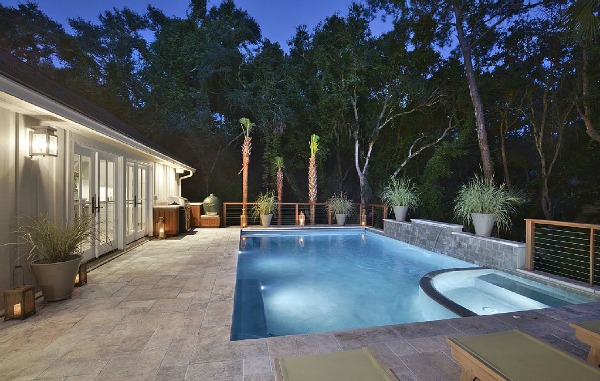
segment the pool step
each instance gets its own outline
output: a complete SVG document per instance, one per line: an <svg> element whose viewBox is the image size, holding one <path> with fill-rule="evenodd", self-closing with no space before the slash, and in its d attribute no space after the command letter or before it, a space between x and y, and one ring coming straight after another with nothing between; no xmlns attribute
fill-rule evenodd
<svg viewBox="0 0 600 381"><path fill-rule="evenodd" d="M231 332L231 341L268 337L268 332L264 309L264 305L261 288L261 282L256 279L238 279L236 284L234 310ZM238 303L237 300L244 300L244 303Z"/></svg>
<svg viewBox="0 0 600 381"><path fill-rule="evenodd" d="M490 274L483 275L478 277L479 280L483 281L509 291L538 302L550 307L560 307L571 303L563 299L552 296L525 283L512 279L500 276L491 272Z"/></svg>

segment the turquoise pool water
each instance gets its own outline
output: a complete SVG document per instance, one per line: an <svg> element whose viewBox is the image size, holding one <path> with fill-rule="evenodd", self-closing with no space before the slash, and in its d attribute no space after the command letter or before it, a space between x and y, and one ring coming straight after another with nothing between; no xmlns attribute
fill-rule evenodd
<svg viewBox="0 0 600 381"><path fill-rule="evenodd" d="M361 229L307 229L303 230L264 231L244 231L241 236L231 340L306 333L312 333L413 322L444 319L458 316L430 299L419 287L419 280L425 274L435 270L462 267L476 267L472 264L435 253Z"/></svg>

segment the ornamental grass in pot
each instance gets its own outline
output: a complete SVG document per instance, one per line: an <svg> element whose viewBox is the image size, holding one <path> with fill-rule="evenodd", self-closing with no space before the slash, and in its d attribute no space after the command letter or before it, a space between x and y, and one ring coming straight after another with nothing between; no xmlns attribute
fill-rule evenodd
<svg viewBox="0 0 600 381"><path fill-rule="evenodd" d="M459 191L455 201L454 211L457 218L467 225L473 223L476 235L487 237L490 236L495 223L499 230L510 230L512 225L511 216L515 214L518 206L526 201L523 195L519 192L510 190L504 183L498 186L494 183L493 179L489 180L476 175L469 183L463 185Z"/></svg>
<svg viewBox="0 0 600 381"><path fill-rule="evenodd" d="M272 190L265 193L261 193L257 198L252 208L252 216L256 218L260 217L261 225L264 227L269 227L274 213L277 208L277 201Z"/></svg>
<svg viewBox="0 0 600 381"><path fill-rule="evenodd" d="M60 224L46 217L26 217L27 221L25 225L21 226L16 232L21 241L30 248L27 257L30 267L37 283L40 287L46 301L57 301L70 298L73 292L74 282L82 257L79 253L82 244L91 237L90 222L88 218L78 217L72 222L66 225Z"/></svg>
<svg viewBox="0 0 600 381"><path fill-rule="evenodd" d="M414 210L419 204L419 196L414 183L409 179L403 178L399 180L393 177L384 188L381 197L384 204L393 208L396 221L405 221L408 210L410 209Z"/></svg>
<svg viewBox="0 0 600 381"><path fill-rule="evenodd" d="M335 214L337 224L342 226L345 225L346 217L354 211L355 207L352 201L348 199L346 195L342 191L338 194L333 194L326 203L329 214Z"/></svg>

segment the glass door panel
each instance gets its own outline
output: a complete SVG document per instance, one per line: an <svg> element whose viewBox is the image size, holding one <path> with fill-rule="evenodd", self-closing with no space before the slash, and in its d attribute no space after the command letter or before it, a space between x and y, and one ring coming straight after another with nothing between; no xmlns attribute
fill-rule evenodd
<svg viewBox="0 0 600 381"><path fill-rule="evenodd" d="M135 162L128 162L126 165L126 221L127 226L126 231L126 243L136 240L148 234L147 220L148 218L148 197L147 180L148 170L146 166Z"/></svg>

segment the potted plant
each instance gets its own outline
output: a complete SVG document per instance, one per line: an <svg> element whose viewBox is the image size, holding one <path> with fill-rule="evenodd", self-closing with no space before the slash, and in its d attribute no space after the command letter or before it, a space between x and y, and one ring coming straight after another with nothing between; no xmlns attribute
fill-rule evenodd
<svg viewBox="0 0 600 381"><path fill-rule="evenodd" d="M252 214L254 218L260 217L262 227L269 227L270 225L273 214L277 207L277 201L272 191L267 191L269 192L259 194L252 209Z"/></svg>
<svg viewBox="0 0 600 381"><path fill-rule="evenodd" d="M328 212L335 215L337 224L343 226L345 223L348 214L354 211L354 205L352 201L348 199L344 193L340 192L339 194L333 194L329 199L326 204L327 204Z"/></svg>
<svg viewBox="0 0 600 381"><path fill-rule="evenodd" d="M392 178L384 188L381 197L384 204L393 208L396 221L405 221L408 209L415 209L419 202L419 197L414 184L410 179L400 179Z"/></svg>
<svg viewBox="0 0 600 381"><path fill-rule="evenodd" d="M16 232L20 239L30 248L27 257L30 267L37 283L40 287L46 301L57 301L70 298L73 292L74 282L82 257L77 253L83 243L89 239L91 230L88 218L78 217L70 224L62 225L46 217L39 217L35 218L28 218L28 223L20 227Z"/></svg>
<svg viewBox="0 0 600 381"><path fill-rule="evenodd" d="M511 215L515 213L517 206L525 202L525 199L520 193L509 190L504 183L498 186L494 183L493 179L488 180L476 175L471 182L463 185L459 191L455 201L455 205L454 209L456 217L464 223L468 225L472 222L475 229L475 234L480 236L489 237L495 224L497 224L499 230L510 230L511 224Z"/></svg>

